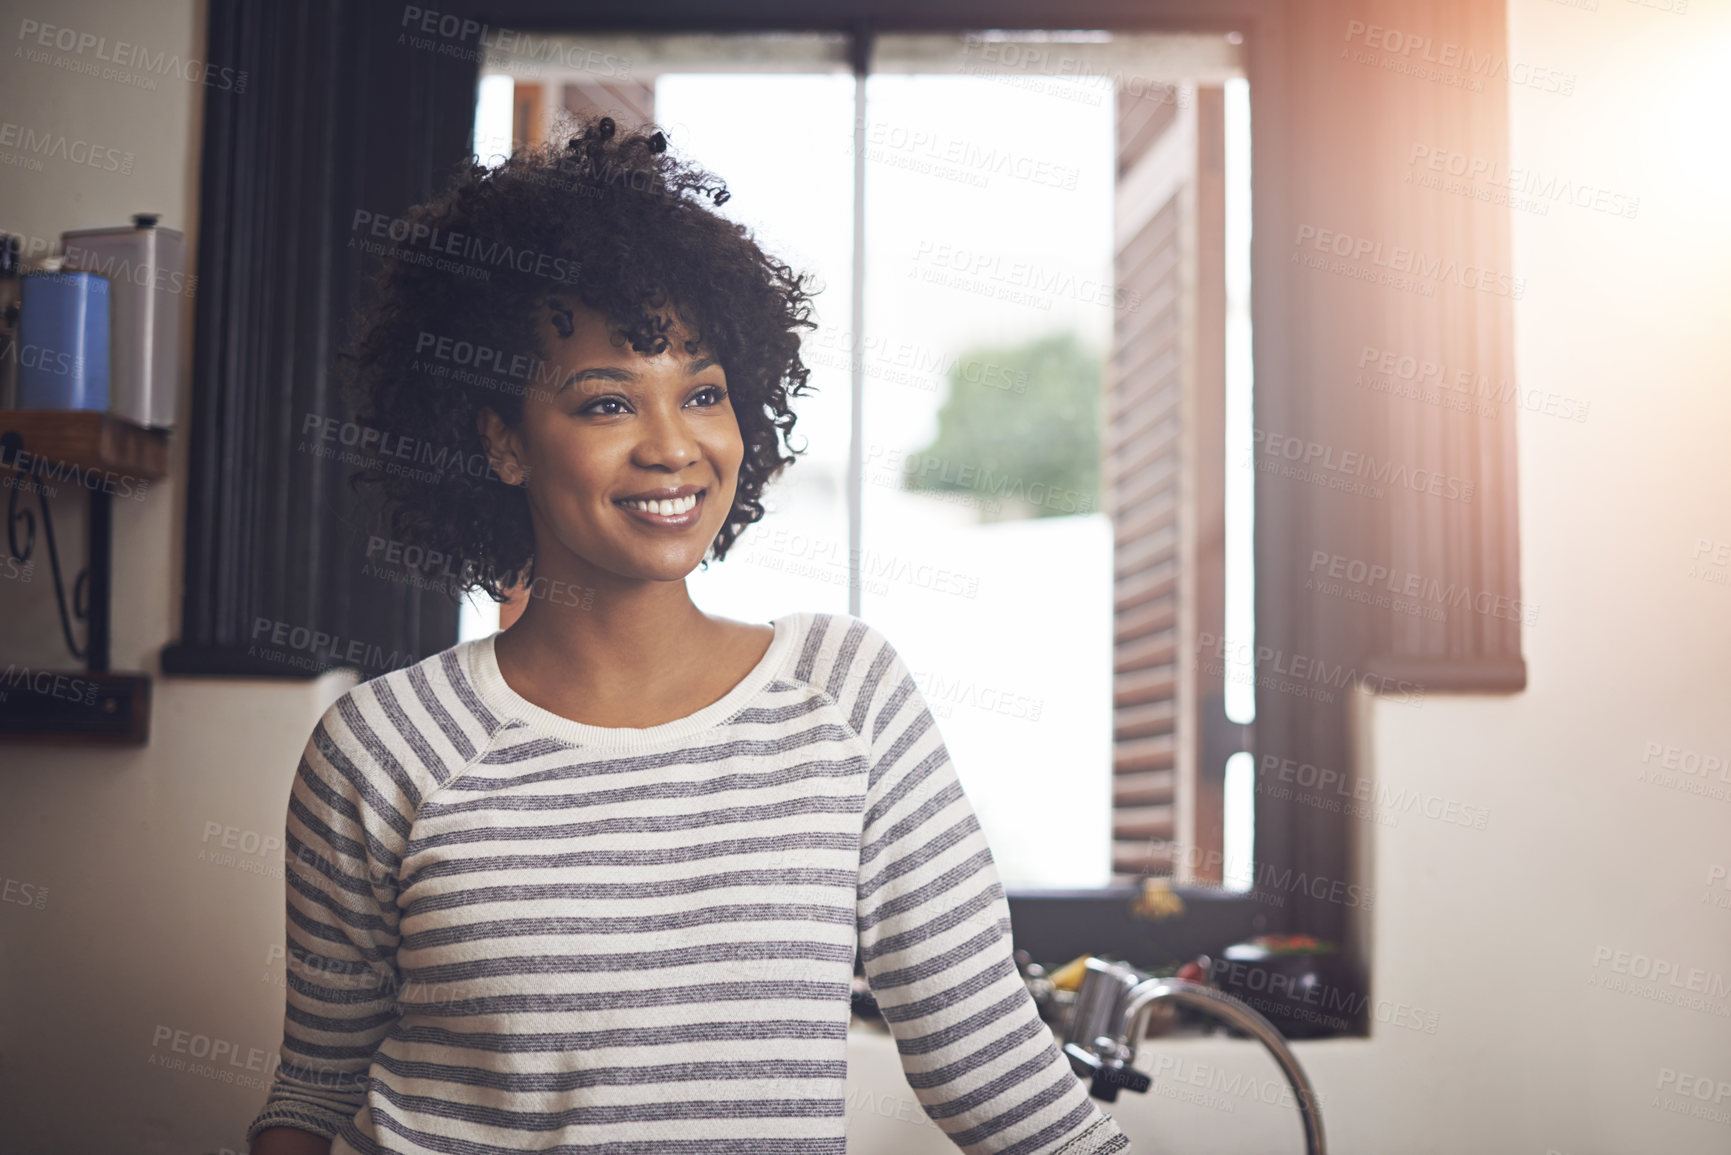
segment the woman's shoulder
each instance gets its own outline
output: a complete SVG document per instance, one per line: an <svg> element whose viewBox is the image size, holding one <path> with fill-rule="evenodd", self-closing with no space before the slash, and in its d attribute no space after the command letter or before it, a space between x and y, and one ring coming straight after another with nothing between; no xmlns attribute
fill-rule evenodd
<svg viewBox="0 0 1731 1155"><path fill-rule="evenodd" d="M886 650L893 655L894 648L886 634L865 619L840 611L802 611L788 616L794 623L806 650L813 655L852 660L863 654L873 655Z"/></svg>
<svg viewBox="0 0 1731 1155"><path fill-rule="evenodd" d="M486 706L476 688L472 665L476 649L488 641L464 641L416 662L362 681L338 696L324 712L309 743L331 757L339 757L352 765L374 767L394 777L442 782L482 752L505 722Z"/></svg>
<svg viewBox="0 0 1731 1155"><path fill-rule="evenodd" d="M801 635L795 648L793 677L825 693L852 714L858 713L854 708L899 685L908 674L899 654L885 633L863 619L847 613L810 611L794 615Z"/></svg>

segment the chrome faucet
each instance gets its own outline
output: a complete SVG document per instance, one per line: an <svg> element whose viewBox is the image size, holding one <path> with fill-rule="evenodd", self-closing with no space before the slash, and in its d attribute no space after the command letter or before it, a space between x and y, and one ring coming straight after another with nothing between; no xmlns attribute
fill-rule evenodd
<svg viewBox="0 0 1731 1155"><path fill-rule="evenodd" d="M1282 1035L1266 1018L1240 1000L1205 985L1181 979L1151 977L1131 966L1090 957L1075 1001L1064 1049L1077 1076L1090 1080L1090 1095L1114 1102L1121 1088L1145 1094L1151 1084L1150 1076L1132 1066L1137 1042L1142 1036L1149 1009L1164 999L1208 1013L1257 1038L1275 1058L1293 1091L1304 1127L1307 1155L1326 1155L1322 1123L1311 1085Z"/></svg>

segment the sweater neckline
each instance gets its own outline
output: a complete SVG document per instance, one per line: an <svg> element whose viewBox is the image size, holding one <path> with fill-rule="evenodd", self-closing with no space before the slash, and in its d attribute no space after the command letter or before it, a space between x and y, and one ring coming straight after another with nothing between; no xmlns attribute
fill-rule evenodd
<svg viewBox="0 0 1731 1155"><path fill-rule="evenodd" d="M579 722L540 707L520 695L506 682L498 665L495 647L499 632L472 642L466 665L477 692L487 705L506 718L517 720L540 732L577 745L618 750L636 750L694 736L727 720L774 679L795 643L797 614L789 614L766 623L774 628L774 636L764 655L742 680L719 699L689 715L649 727L605 727Z"/></svg>

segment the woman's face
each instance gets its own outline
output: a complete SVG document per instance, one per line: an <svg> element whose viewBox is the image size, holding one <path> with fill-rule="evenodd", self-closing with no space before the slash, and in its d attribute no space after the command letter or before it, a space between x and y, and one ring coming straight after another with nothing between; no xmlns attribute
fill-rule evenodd
<svg viewBox="0 0 1731 1155"><path fill-rule="evenodd" d="M544 301L538 323L547 370L525 397L521 424L513 430L488 409L481 413L481 430L491 447L496 469L507 482L525 481L535 533L537 574L583 571L586 565L630 580L679 581L696 568L723 527L733 504L745 448L722 369L705 347L692 356L685 353L686 330L671 326L665 351L652 357L637 353L622 338L616 346L604 317L571 297Z"/></svg>

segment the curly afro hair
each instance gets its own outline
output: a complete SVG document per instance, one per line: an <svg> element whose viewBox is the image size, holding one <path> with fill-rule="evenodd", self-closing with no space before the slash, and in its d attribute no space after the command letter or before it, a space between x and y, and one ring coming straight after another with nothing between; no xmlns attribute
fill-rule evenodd
<svg viewBox="0 0 1731 1155"><path fill-rule="evenodd" d="M533 573L534 538L526 491L471 463L488 460L476 417L485 406L515 427L530 389L557 390L535 327L543 306L576 299L609 319L616 344L623 337L638 354L662 353L674 319L686 330L688 355L705 345L724 368L745 449L733 507L708 552L719 561L745 527L763 518L762 489L795 458L781 449L796 420L788 400L808 390L809 369L800 361L800 328L813 328L808 278L763 252L746 228L713 211L730 197L723 181L669 153L666 135L649 124L623 133L608 116L575 120L556 143L519 151L494 168L466 158L443 193L382 229L389 243L348 360L358 420L403 443L434 447L436 467L411 473L365 470L354 479L381 487L391 536L461 563L452 591L481 588L496 600Z"/></svg>

